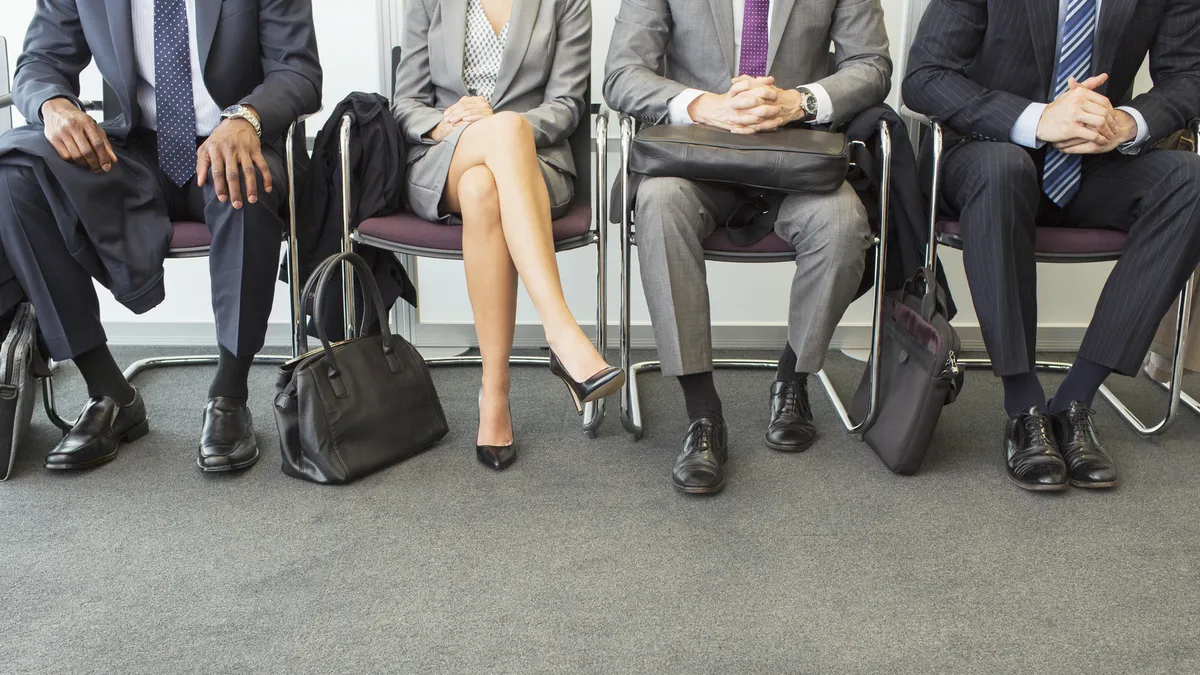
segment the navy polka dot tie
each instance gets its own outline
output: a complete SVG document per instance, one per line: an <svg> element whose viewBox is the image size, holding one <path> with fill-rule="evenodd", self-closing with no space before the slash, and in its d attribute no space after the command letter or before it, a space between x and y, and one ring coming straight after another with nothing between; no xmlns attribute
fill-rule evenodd
<svg viewBox="0 0 1200 675"><path fill-rule="evenodd" d="M159 167L175 185L181 186L188 182L195 173L196 157L196 121L193 94L188 20L185 0L154 0L154 82Z"/></svg>
<svg viewBox="0 0 1200 675"><path fill-rule="evenodd" d="M766 75L768 48L770 0L745 0L743 19L743 28L740 52L739 70L741 74L757 77L762 77Z"/></svg>

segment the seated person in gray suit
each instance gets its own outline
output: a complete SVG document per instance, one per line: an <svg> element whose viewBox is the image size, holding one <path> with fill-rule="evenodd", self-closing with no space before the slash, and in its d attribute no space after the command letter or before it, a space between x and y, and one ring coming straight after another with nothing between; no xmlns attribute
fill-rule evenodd
<svg viewBox="0 0 1200 675"><path fill-rule="evenodd" d="M1007 421L1003 451L1009 478L1023 489L1057 491L1071 486L1109 489L1118 482L1117 469L1096 436L1091 405L1103 381L1113 372L1135 376L1166 311L1200 261L1200 157L1190 153L1153 150L1153 146L1200 113L1200 4L1193 0L935 0L927 10L915 39L903 93L909 107L937 118L966 138L946 154L943 167L945 200L962 222L965 268L994 372L1003 380ZM1038 311L1034 241L1038 225L1114 229L1129 233L1123 253L1105 284L1075 363L1049 403L1034 368ZM1148 52L1154 88L1133 98L1134 79Z"/></svg>
<svg viewBox="0 0 1200 675"><path fill-rule="evenodd" d="M882 11L878 0L622 0L606 65L604 97L612 108L639 118L643 123L707 124L741 134L764 133L789 123L840 124L884 99L890 88L891 65ZM740 205L739 190L681 179L654 177L642 182L636 194L635 216L642 283L646 293L664 375L679 378L691 423L672 475L675 488L688 493L712 493L723 489L728 437L713 379L710 318L702 240L730 218ZM817 436L808 402L807 377L822 367L832 334L859 286L871 235L864 207L848 183L831 194L792 194L783 199L774 231L796 248L796 269L790 296L788 340L770 395L771 418L766 435L767 447L788 453L806 450ZM836 46L836 71L829 74L829 41Z"/></svg>
<svg viewBox="0 0 1200 675"><path fill-rule="evenodd" d="M75 425L45 459L47 469L83 469L113 460L120 444L143 436L149 428L143 397L126 379L107 348L93 278L133 311L143 313L164 300L163 261L172 232L171 220L204 221L213 235L210 258L212 300L221 357L204 412L197 463L203 471L228 471L250 467L259 456L247 402L247 376L253 357L263 346L277 274L285 188L281 139L291 121L320 107L321 82L310 3L248 0L40 0L15 69L13 97L22 115L33 123L0 138L0 311L9 323L17 301L31 300L51 356L58 361L74 360L87 384L90 399ZM79 73L93 60L115 93L120 115L100 126L79 107Z"/></svg>
<svg viewBox="0 0 1200 675"><path fill-rule="evenodd" d="M514 337L518 274L522 278L542 321L552 353L551 370L566 382L576 407L618 391L624 380L620 369L610 368L577 324L565 301L555 256L551 219L567 211L575 191L575 167L569 141L577 126L589 119L589 102L585 100L590 71L591 13L589 0L408 0L401 60L397 68L393 112L409 144L407 202L416 215L431 221L463 225L463 260L483 366L476 458L496 471L509 467L516 459L509 403L509 360Z"/></svg>

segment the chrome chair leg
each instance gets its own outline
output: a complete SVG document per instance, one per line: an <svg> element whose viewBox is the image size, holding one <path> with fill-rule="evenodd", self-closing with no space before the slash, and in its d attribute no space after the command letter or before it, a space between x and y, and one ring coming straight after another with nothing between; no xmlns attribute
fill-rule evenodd
<svg viewBox="0 0 1200 675"><path fill-rule="evenodd" d="M607 184L607 151L608 115L602 111L597 117L595 125L595 153L593 169L593 217L597 224L597 280L595 345L602 358L607 359L607 254L608 212L605 191ZM605 415L606 401L602 399L585 405L583 429L584 436L592 440L596 437Z"/></svg>

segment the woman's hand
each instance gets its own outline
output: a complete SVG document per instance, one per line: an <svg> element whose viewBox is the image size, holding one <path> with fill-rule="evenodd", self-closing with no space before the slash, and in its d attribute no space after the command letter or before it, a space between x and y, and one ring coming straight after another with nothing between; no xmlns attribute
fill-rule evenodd
<svg viewBox="0 0 1200 675"><path fill-rule="evenodd" d="M436 143L440 142L452 132L456 126L448 121L447 119L443 118L434 129L427 134L429 138Z"/></svg>
<svg viewBox="0 0 1200 675"><path fill-rule="evenodd" d="M444 112L444 118L456 127L476 121L484 117L493 115L493 111L486 98L477 96L470 96L462 98Z"/></svg>

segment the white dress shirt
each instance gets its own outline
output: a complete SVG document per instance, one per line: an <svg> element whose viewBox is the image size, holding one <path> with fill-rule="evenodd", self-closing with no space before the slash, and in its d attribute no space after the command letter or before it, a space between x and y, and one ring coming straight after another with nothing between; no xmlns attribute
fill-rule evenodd
<svg viewBox="0 0 1200 675"><path fill-rule="evenodd" d="M695 89L688 89L668 101L669 121L674 124L689 124L694 123L687 109L693 101L706 92ZM817 117L813 122L820 124L829 123L833 118L832 102L825 88L819 84L802 85L814 94L817 100ZM745 0L732 0L734 19L734 53L739 61L738 71L740 74L740 49L742 40L745 5ZM776 1L770 0L768 16L768 36L773 24Z"/></svg>
<svg viewBox="0 0 1200 675"><path fill-rule="evenodd" d="M136 97L142 113L142 126L153 130L157 128L156 121L154 28L154 0L131 0L135 61L138 78ZM206 137L221 123L222 110L212 98L205 85L199 61L196 20L195 0L186 0L192 70L192 83L197 136Z"/></svg>
<svg viewBox="0 0 1200 675"><path fill-rule="evenodd" d="M1037 138L1037 129L1041 118L1048 104L1035 102L1030 104L1014 124L1010 136L1011 142L1029 148L1040 148L1046 143ZM1134 139L1119 146L1120 152L1135 155L1149 136L1148 124L1142 114L1131 106L1121 106L1116 109L1129 113L1135 120L1137 127L1137 134ZM1059 59L1065 22L1069 0L1060 0L1055 57ZM1099 31L1100 25L1099 17L1102 0L1096 0L1096 9L1097 13L1096 30ZM1058 71L1060 64L1056 63L1051 83L1057 83Z"/></svg>

